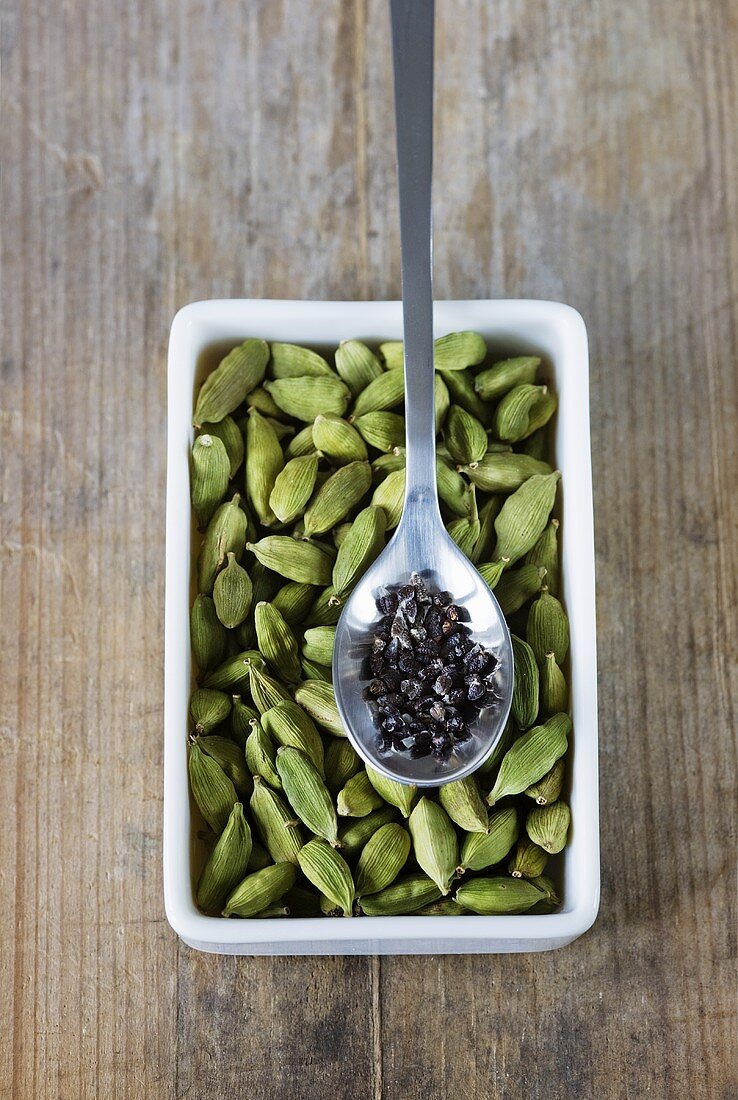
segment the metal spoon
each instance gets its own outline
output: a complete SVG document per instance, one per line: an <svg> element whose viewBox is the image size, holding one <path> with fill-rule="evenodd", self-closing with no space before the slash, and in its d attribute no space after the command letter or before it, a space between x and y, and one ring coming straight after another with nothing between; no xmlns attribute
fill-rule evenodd
<svg viewBox="0 0 738 1100"><path fill-rule="evenodd" d="M501 736L509 712L512 693L513 661L509 631L495 596L445 530L439 508L436 483L431 211L434 0L390 0L393 48L402 263L406 437L406 490L402 518L391 541L358 583L343 610L334 639L333 676L338 709L353 746L368 764L393 779L422 786L434 786L467 776L485 760ZM483 710L471 725L471 736L444 759L380 749L379 731L364 692L369 679L367 660L374 625L379 617L374 601L390 585L405 584L416 571L430 587L451 591L454 601L469 613L473 637L497 657L496 684L501 703Z"/></svg>

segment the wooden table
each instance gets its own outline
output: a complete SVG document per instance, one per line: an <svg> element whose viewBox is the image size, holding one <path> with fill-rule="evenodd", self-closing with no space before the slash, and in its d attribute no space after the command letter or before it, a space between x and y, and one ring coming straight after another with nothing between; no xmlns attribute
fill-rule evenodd
<svg viewBox="0 0 738 1100"><path fill-rule="evenodd" d="M603 876L602 912L592 933L560 953L514 957L233 959L201 955L179 944L164 920L160 871L166 343L177 307L202 296L395 298L400 292L387 13L384 0L156 0L152 3L8 0L3 39L2 621L0 881L7 915L0 950L0 1094L28 1100L145 1097L429 1100L436 1097L717 1098L736 1096L735 756L738 575L737 333L738 187L735 5L728 0L438 2L436 226L436 296L542 297L568 301L582 311L590 332L598 570Z"/></svg>

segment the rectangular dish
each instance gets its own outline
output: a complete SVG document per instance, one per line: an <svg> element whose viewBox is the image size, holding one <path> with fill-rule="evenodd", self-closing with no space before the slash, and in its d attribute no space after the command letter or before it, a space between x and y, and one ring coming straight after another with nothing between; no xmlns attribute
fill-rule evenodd
<svg viewBox="0 0 738 1100"><path fill-rule="evenodd" d="M436 335L463 329L479 330L499 359L512 354L541 354L559 399L553 460L561 471L563 488L557 510L562 522L562 587L571 630L571 710L574 728L567 786L573 829L557 872L563 904L557 913L513 916L365 917L344 920L313 918L250 920L209 917L198 911L193 897L191 828L186 748L190 678L189 610L191 601L189 454L193 438L192 417L194 388L223 353L248 336L321 347L354 337L373 343L402 337L401 302L325 302L258 300L215 300L190 304L177 313L171 329L168 365L168 446L166 540L164 820L164 888L167 919L184 942L197 949L228 954L413 954L515 952L553 949L571 942L593 925L599 902L598 768L593 513L590 452L587 336L581 316L567 305L541 301L436 301L434 320Z"/></svg>

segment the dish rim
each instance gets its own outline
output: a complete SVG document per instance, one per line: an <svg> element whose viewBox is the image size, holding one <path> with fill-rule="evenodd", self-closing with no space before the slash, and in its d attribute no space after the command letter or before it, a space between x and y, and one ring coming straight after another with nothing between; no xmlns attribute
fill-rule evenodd
<svg viewBox="0 0 738 1100"><path fill-rule="evenodd" d="M567 887L576 879L576 900L555 913L425 918L415 916L369 917L342 921L313 918L238 920L203 915L195 906L190 871L191 839L186 757L187 700L190 686L189 617L191 551L189 539L182 537L183 502L189 525L188 450L191 439L192 395L198 360L207 346L252 335L330 345L380 328L384 339L395 339L402 329L400 301L320 301L264 299L214 299L190 303L179 310L172 323L168 356L168 433L167 452L163 868L166 918L183 941L202 949L223 952L295 945L295 953L309 953L311 944L320 952L331 940L335 954L382 951L382 944L392 940L395 950L421 951L468 950L473 940L480 950L535 950L569 943L591 927L599 909L599 824L593 502L591 480L587 334L579 312L562 303L524 299L438 300L434 305L434 323L439 333L467 327L481 330L486 339L500 344L536 346L535 333L545 331L562 345L562 358L554 363L555 370L575 375L576 388L567 398L577 425L576 438L567 439L568 464L576 460L576 475L571 486L563 472L565 521L562 542L565 566L577 570L577 621L572 623L572 706L574 722L571 811L577 836L578 865L564 871ZM285 332L291 326L309 332L318 324L324 335L299 337ZM575 789L586 784L587 796ZM571 498L577 510L566 508Z"/></svg>

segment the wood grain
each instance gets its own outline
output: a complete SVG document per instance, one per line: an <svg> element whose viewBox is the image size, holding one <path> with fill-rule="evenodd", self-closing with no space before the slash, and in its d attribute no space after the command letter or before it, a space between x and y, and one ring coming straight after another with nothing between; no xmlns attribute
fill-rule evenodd
<svg viewBox="0 0 738 1100"><path fill-rule="evenodd" d="M594 931L562 953L522 957L233 960L197 954L178 944L164 920L160 877L165 350L170 317L187 300L209 296L392 297L400 292L387 17L384 0L252 0L134 0L129 4L6 0L3 18L2 446L0 792L8 813L0 837L0 876L8 909L0 949L0 1095L24 1098L333 1097L337 1098L642 1097L730 1098L738 1091L735 915L738 473L738 184L735 4L718 0L437 2L436 296L528 296L568 300L584 314L591 338L593 447L596 495L602 766L603 902Z"/></svg>

